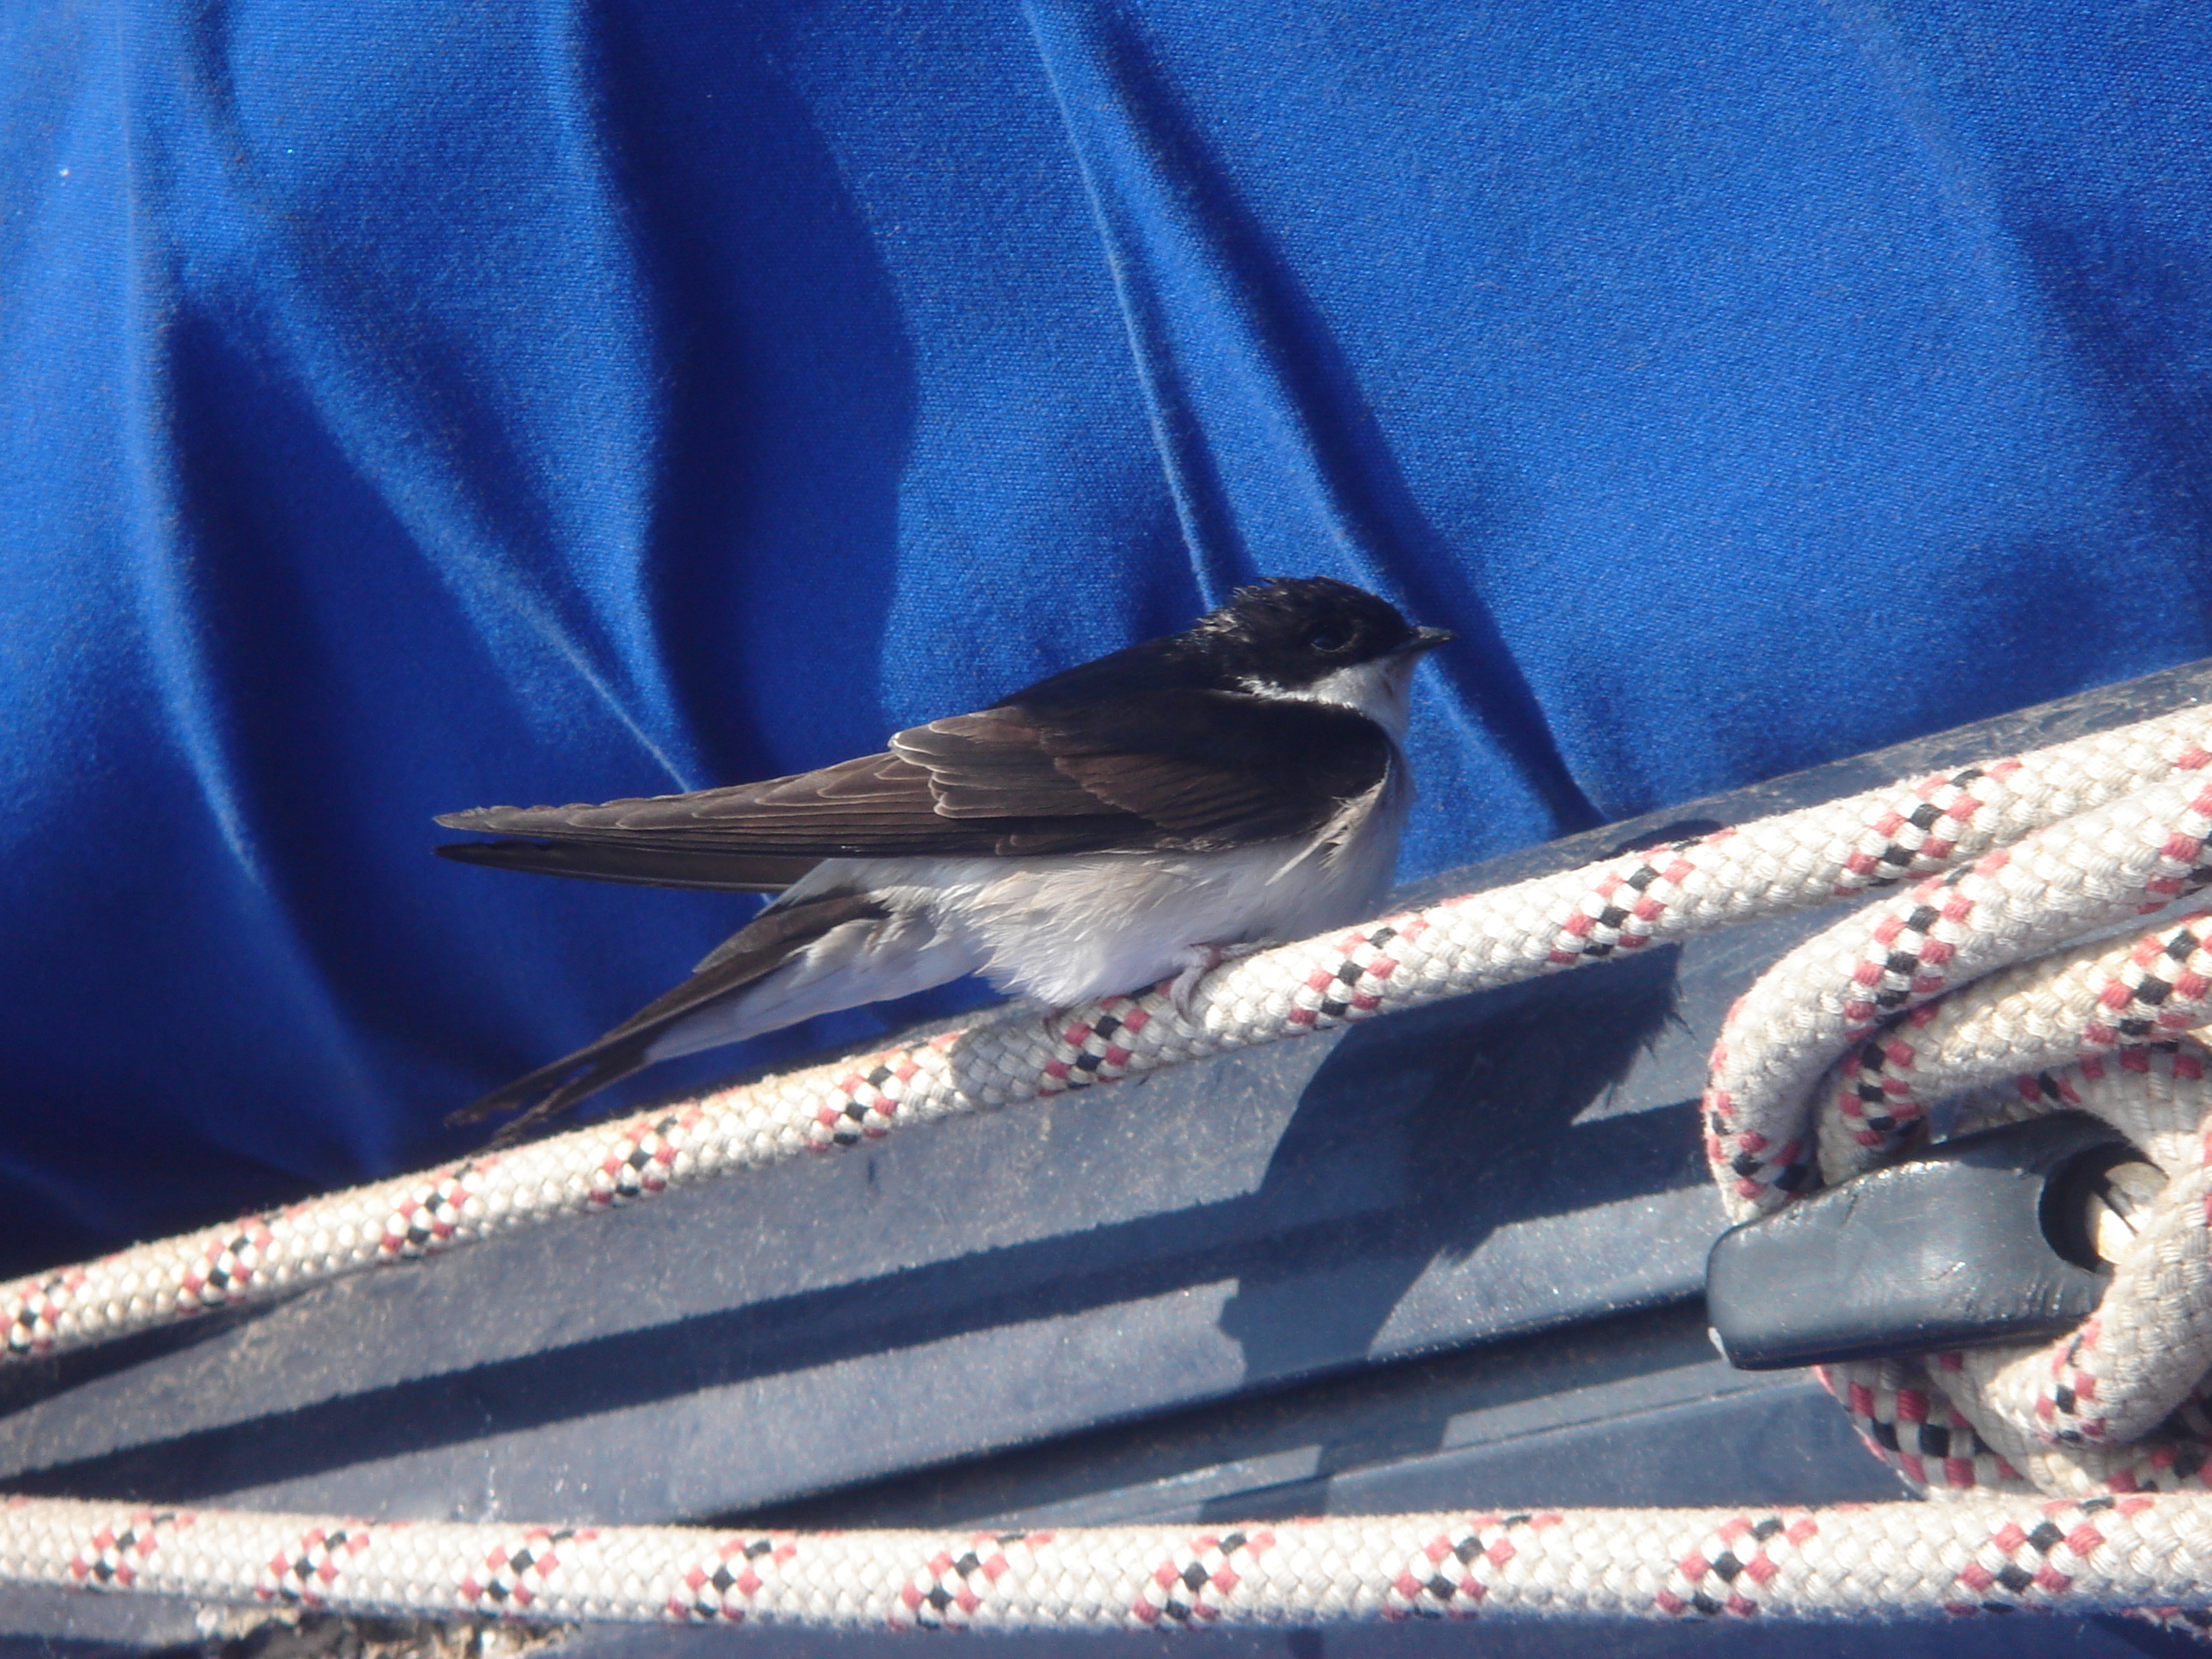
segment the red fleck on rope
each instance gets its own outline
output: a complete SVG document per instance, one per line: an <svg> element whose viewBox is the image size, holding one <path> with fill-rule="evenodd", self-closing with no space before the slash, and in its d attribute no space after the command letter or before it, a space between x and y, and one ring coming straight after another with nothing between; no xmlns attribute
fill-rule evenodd
<svg viewBox="0 0 2212 1659"><path fill-rule="evenodd" d="M1971 879L1944 903L1970 908L1935 927L1913 984L1941 972L1940 951L2013 948L2025 917L2055 916L2036 936L2123 911L2149 883L2185 880L2191 865L2160 852L2166 838L2203 830L2189 804L2211 782L2212 714L2197 708L2032 753L1893 786L1240 957L1210 974L1182 1017L1161 987L1047 1018L1018 1006L869 1060L837 1062L714 1093L648 1116L601 1124L422 1174L397 1177L37 1275L0 1291L1 1352L21 1358L100 1341L220 1307L264 1300L367 1268L399 1264L523 1227L653 1196L666 1188L859 1143L919 1121L1013 1103L1608 959L1616 953L1955 869ZM1819 1030L1796 1045L1799 986L1753 992L1772 1013L1735 1024L1714 1086L1731 1154L1760 1158L1773 1133L1759 1105L1733 1103L1778 1066L1807 1084L1897 990L1882 979L1847 996L1822 988ZM2034 857L2002 851L2042 830ZM1919 888L1889 907L1923 908ZM2158 835L2148 852L2128 837ZM1856 956L1843 976L1869 971Z"/></svg>
<svg viewBox="0 0 2212 1659"><path fill-rule="evenodd" d="M15 1582L350 1612L520 1619L784 1625L893 1631L1176 1629L1522 1616L1699 1622L1725 1619L1822 1619L2154 1607L2170 1617L2212 1577L2212 1512L2199 1498L2138 1496L2071 1500L2002 1499L1795 1510L1603 1510L1335 1517L1223 1528L1118 1527L1011 1533L888 1531L797 1534L636 1527L582 1528L416 1522L151 1509L64 1500L14 1501L0 1511L0 1565Z"/></svg>
<svg viewBox="0 0 2212 1659"><path fill-rule="evenodd" d="M1757 1214L1896 1152L1942 1101L1965 1095L1964 1126L2063 1106L2105 1115L2170 1176L2096 1316L2057 1344L1835 1368L1826 1378L1876 1450L1913 1484L1951 1500L1814 1510L1616 1510L1347 1517L1208 1530L1123 1527L1027 1534L747 1534L658 1528L469 1527L11 1498L0 1510L0 1579L337 1608L544 1619L716 1620L885 1627L1093 1628L1504 1615L1686 1619L1871 1616L2125 1607L2190 1624L2212 1599L2212 1499L2203 1491L2212 1412L2200 1389L2212 1355L2212 1103L2193 1030L2212 1015L2206 917L2075 945L2203 882L2212 866L2212 713L2192 711L1895 786L1238 958L1207 977L1184 1018L1159 988L1048 1018L1017 1007L862 1063L839 1062L35 1276L4 1293L10 1356L83 1345L714 1176L874 1138L912 1122L1036 1097L1589 963L1660 940L1909 882L1786 957L1738 1005L1714 1053L1706 1103L1714 1175L1737 1214Z"/></svg>

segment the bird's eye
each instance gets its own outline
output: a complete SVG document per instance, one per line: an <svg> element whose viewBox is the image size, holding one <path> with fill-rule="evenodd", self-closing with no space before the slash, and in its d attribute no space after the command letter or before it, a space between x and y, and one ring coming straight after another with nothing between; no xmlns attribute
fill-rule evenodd
<svg viewBox="0 0 2212 1659"><path fill-rule="evenodd" d="M1352 636L1349 629L1339 625L1323 624L1314 630L1308 637L1309 648L1323 654L1335 654L1346 649L1352 644Z"/></svg>

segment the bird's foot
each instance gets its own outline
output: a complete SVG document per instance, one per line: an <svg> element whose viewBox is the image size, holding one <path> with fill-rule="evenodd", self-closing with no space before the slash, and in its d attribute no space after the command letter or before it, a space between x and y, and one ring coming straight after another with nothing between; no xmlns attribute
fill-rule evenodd
<svg viewBox="0 0 2212 1659"><path fill-rule="evenodd" d="M1188 946L1179 955L1180 971L1168 987L1168 994L1177 1015L1187 1021L1192 1017L1194 998L1202 979L1225 961L1251 953L1263 947L1255 942L1233 945L1202 945Z"/></svg>

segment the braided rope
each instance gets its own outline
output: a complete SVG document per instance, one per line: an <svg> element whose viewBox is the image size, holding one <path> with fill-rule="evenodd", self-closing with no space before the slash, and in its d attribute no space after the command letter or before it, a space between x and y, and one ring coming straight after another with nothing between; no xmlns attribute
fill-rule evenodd
<svg viewBox="0 0 2212 1659"><path fill-rule="evenodd" d="M1790 952L1768 970L1731 1013L1712 1054L1705 1105L1711 1131L1707 1154L1733 1218L1741 1221L1778 1206L1814 1181L1807 1127L1814 1082L1876 1026L1958 986L2109 923L2161 905L2204 877L2205 838L2212 833L2212 779L2201 775L2212 756L2199 749L2180 757L2176 777L2033 831L2020 841L1854 914Z"/></svg>
<svg viewBox="0 0 2212 1659"><path fill-rule="evenodd" d="M2212 1197L2212 1074L2201 1046L2177 1034L2212 1018L2212 957L2204 943L2210 912L2185 917L2128 940L2092 942L1995 975L1912 1011L1851 1050L1822 1083L1820 1132L1825 1178L1842 1181L1892 1154L1924 1120L1932 1102L1966 1095L1962 1129L2069 1109L2103 1117L2168 1175L2091 1320L2055 1343L1997 1346L1934 1358L1942 1380L1900 1381L1896 1367L1838 1368L1863 1426L1881 1423L1881 1449L1891 1462L1932 1455L1963 1465L1942 1475L1898 1465L1916 1484L1960 1489L2027 1485L2035 1478L2015 1464L2056 1468L2040 1455L2054 1448L2075 1449L2059 1491L2131 1491L2172 1484L2172 1446L2163 1442L2084 1462L2087 1448L2138 1441L2191 1397L2212 1364L2212 1249L2207 1249L2207 1200ZM1948 1395L1963 1415L1929 1421L1930 1392ZM2005 1469L1976 1461L2000 1449ZM1979 1449L1962 1448L1961 1434L1978 1437ZM1886 1395L1887 1418L1869 1402Z"/></svg>
<svg viewBox="0 0 2212 1659"><path fill-rule="evenodd" d="M272 1298L348 1273L422 1257L558 1217L600 1211L682 1184L878 1138L900 1126L1037 1097L1601 961L1618 952L1928 875L2051 826L2034 871L2061 892L2098 879L2118 853L2094 836L2060 834L2071 816L2110 806L2124 835L2175 818L2212 753L2212 713L2194 708L2032 753L1903 783L1250 955L1209 975L1181 1018L1161 987L1048 1017L1018 1006L873 1059L817 1066L417 1175L397 1177L31 1277L0 1291L5 1354L17 1358L101 1341L213 1309ZM2135 848L2106 886L2135 890L2185 866ZM1761 1117L1740 1103L1722 1112L1734 1156L1756 1156ZM2033 908L2027 861L1978 879L2017 907ZM2004 908L1994 900L1933 934L1972 930ZM1826 1044L1847 1041L1848 1020Z"/></svg>
<svg viewBox="0 0 2212 1659"><path fill-rule="evenodd" d="M11 1500L0 1510L0 1571L20 1583L258 1601L357 1613L423 1613L529 1620L788 1624L872 1629L1160 1630L1470 1617L1620 1618L1688 1622L2142 1608L2172 1612L2212 1577L2212 1498L2145 1496L1781 1510L1645 1510L1334 1517L1219 1528L1127 1527L1003 1533L889 1531L799 1534L646 1527L554 1528L148 1509L65 1500Z"/></svg>
<svg viewBox="0 0 2212 1659"><path fill-rule="evenodd" d="M878 1137L902 1124L1035 1097L1570 968L1716 927L1909 881L1913 889L1848 917L1781 962L1736 1007L1715 1052L1707 1105L1715 1176L1737 1213L1756 1213L1896 1151L1943 1097L1976 1088L1969 1122L2071 1105L2106 1115L2172 1177L2094 1319L2057 1345L1835 1368L1824 1376L1878 1451L1913 1483L1954 1502L1816 1510L1644 1510L1336 1518L1207 1531L1133 1527L1021 1534L750 1534L676 1528L416 1525L10 1498L0 1508L0 1580L368 1611L555 1619L757 1620L872 1627L1152 1628L1498 1613L1704 1620L2129 1607L2193 1625L2212 1574L2212 1497L2203 1491L2212 1419L2196 1391L2212 1353L2212 1156L2204 1051L2181 1035L2212 1014L2212 964L2198 918L2027 960L2201 881L2212 820L2212 713L2194 710L1434 906L1240 959L1209 975L1183 1019L1159 988L1052 1017L1016 1007L861 1063L839 1062L37 1276L6 1291L12 1357L78 1346L729 1172ZM1999 1495L2033 1483L2061 1498Z"/></svg>
<svg viewBox="0 0 2212 1659"><path fill-rule="evenodd" d="M2109 1121L2169 1177L2139 1218L2141 1225L2090 1319L2054 1340L1828 1367L1820 1376L1874 1449L1911 1484L1935 1496L1997 1489L2082 1495L2204 1491L2212 1485L2212 1421L2204 1395L2212 1340L2212 1057L2194 1040L2127 1046L2059 1067L2038 1070L1967 1099L1960 1127L1966 1130L2057 1109L2083 1110ZM2120 951L2065 963L2052 979L2080 981L2108 972L2176 930L2162 930ZM1951 1055L1960 1077L2000 1069L1994 1058ZM1965 1048L1986 1021L1960 1020ZM2032 1036L2022 1048L2057 1042Z"/></svg>
<svg viewBox="0 0 2212 1659"><path fill-rule="evenodd" d="M1894 1154L1926 1129L1932 1105L1962 1097L1961 1131L2067 1109L2106 1120L2167 1176L2090 1319L2055 1341L1836 1365L1820 1373L1869 1445L1910 1484L1933 1496L2027 1490L2081 1496L2206 1491L2212 1468L2212 1066L2195 1032L2212 1020L2212 913L2198 912L2121 939L2093 940L2022 961L2058 935L2157 904L2202 879L2212 791L2200 792L2190 763L2179 779L2031 836L2021 844L1848 918L1782 958L1734 1009L1716 1047L1707 1098L1715 1176L1737 1213L1759 1213L1813 1186L1846 1179ZM2075 850L2087 840L2110 849L2111 861L2083 875ZM1790 1042L1778 1039L1772 1022L1787 1007L1799 1012Z"/></svg>
<svg viewBox="0 0 2212 1659"><path fill-rule="evenodd" d="M1822 1179L1829 1185L1852 1177L1893 1154L1920 1128L1934 1103L1996 1084L2014 1084L2028 1109L2097 1110L2160 1161L2166 1126L2148 1123L2136 1112L2134 1092L2117 1098L2100 1091L2095 1106L2057 1075L2098 1080L2107 1076L2101 1057L2118 1051L2113 1064L2141 1080L2151 1075L2151 1044L2174 1043L2212 1018L2212 913L2201 910L2125 940L2092 941L1993 974L1938 1001L1925 1004L1846 1052L1825 1080L1818 1130ZM2196 1076L2196 1060L2167 1049L2167 1064L2185 1078Z"/></svg>

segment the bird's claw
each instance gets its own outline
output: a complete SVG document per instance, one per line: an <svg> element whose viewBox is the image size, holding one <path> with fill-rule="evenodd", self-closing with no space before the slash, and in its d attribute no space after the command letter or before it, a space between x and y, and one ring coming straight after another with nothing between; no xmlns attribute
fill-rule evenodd
<svg viewBox="0 0 2212 1659"><path fill-rule="evenodd" d="M1182 954L1181 970L1167 988L1170 1000L1178 1016L1186 1021L1192 1019L1196 991L1206 976L1226 960L1250 953L1261 946L1247 944L1234 945L1204 945L1188 947Z"/></svg>

